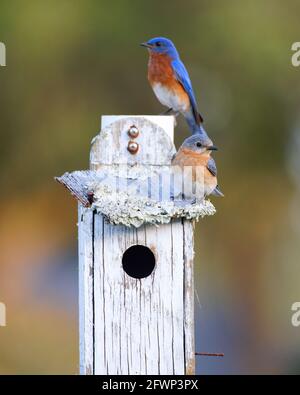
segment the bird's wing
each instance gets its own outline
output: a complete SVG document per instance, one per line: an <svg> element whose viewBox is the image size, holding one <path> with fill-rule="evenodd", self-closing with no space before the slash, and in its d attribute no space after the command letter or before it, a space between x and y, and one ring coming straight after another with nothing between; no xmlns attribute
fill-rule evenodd
<svg viewBox="0 0 300 395"><path fill-rule="evenodd" d="M179 59L177 60L172 60L171 65L175 74L176 79L178 80L188 94L191 104L196 123L199 124L204 121L203 120L202 116L200 115L198 111L197 104L193 90L190 78L188 73L183 63Z"/></svg>
<svg viewBox="0 0 300 395"><path fill-rule="evenodd" d="M213 158L211 156L210 159L209 159L207 164L207 168L209 171L213 176L217 176L217 167L215 162Z"/></svg>
<svg viewBox="0 0 300 395"><path fill-rule="evenodd" d="M212 191L211 195L219 197L224 197L224 195L222 191L221 192L220 188L218 184L215 189Z"/></svg>

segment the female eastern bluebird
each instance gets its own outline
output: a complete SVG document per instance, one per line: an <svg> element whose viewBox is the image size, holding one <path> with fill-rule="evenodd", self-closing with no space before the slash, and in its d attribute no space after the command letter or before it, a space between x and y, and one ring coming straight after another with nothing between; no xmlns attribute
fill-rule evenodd
<svg viewBox="0 0 300 395"><path fill-rule="evenodd" d="M141 44L148 49L150 54L148 66L148 79L157 98L163 105L168 107L167 113L173 112L175 114L179 112L183 114L193 134L197 134L201 133L201 124L204 120L198 111L197 105L189 75L184 65L181 60L174 44L169 39L162 37L158 37Z"/></svg>
<svg viewBox="0 0 300 395"><path fill-rule="evenodd" d="M172 166L179 166L182 168L186 166L192 167L193 171L193 182L201 182L203 185L204 196L207 196L211 194L215 196L224 196L219 187L217 181L217 168L214 160L211 156L211 152L218 149L213 145L207 144L207 140L197 133L196 135L191 136L185 140L172 161ZM196 168L202 169L201 179L196 179Z"/></svg>

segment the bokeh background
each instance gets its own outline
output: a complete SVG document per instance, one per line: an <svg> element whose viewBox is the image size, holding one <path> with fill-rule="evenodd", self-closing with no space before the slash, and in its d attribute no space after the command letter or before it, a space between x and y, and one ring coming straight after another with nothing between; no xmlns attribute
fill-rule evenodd
<svg viewBox="0 0 300 395"><path fill-rule="evenodd" d="M202 374L221 373L269 374L300 373L300 329L291 325L291 304L300 300L300 224L300 117L299 110L300 88L300 69L291 65L291 44L300 40L299 20L300 4L298 0L245 0L188 0L156 1L116 0L36 1L0 0L0 40L7 46L7 67L0 67L0 200L0 301L7 306L7 327L0 327L0 373L63 373L74 374L78 373L77 252L76 203L62 187L54 182L53 177L66 171L87 168L91 138L99 131L101 114L158 114L163 110L150 89L146 77L147 53L138 43L157 35L167 36L175 42L190 73L207 130L221 150L216 155L219 171L219 182L227 197L214 200L218 213L201 221L196 226L196 285L199 298L196 305L197 351L225 352L225 359L197 357L197 372ZM177 147L188 134L185 123L180 120L176 130Z"/></svg>

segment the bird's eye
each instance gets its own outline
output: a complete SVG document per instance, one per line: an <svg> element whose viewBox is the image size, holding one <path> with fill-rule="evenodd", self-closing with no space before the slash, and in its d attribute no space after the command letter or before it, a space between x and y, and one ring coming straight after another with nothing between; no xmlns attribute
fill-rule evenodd
<svg viewBox="0 0 300 395"><path fill-rule="evenodd" d="M161 46L161 43L160 42L156 42L156 46L159 47Z"/></svg>
<svg viewBox="0 0 300 395"><path fill-rule="evenodd" d="M200 148L202 146L201 142L197 142L196 145L196 146Z"/></svg>

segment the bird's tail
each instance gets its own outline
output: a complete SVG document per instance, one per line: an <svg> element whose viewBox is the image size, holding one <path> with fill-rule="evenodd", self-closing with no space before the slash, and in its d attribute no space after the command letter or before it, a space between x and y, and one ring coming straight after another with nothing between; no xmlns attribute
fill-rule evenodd
<svg viewBox="0 0 300 395"><path fill-rule="evenodd" d="M224 197L224 195L220 189L218 185L216 187L211 194L211 195L219 197Z"/></svg>
<svg viewBox="0 0 300 395"><path fill-rule="evenodd" d="M184 114L186 120L193 135L194 134L199 133L199 129L200 131L202 127L201 124L203 123L203 119L199 112L192 110L194 109L190 109L189 111Z"/></svg>
<svg viewBox="0 0 300 395"><path fill-rule="evenodd" d="M204 120L200 113L197 111L195 111L194 114L195 119L197 124L199 125L204 122Z"/></svg>

